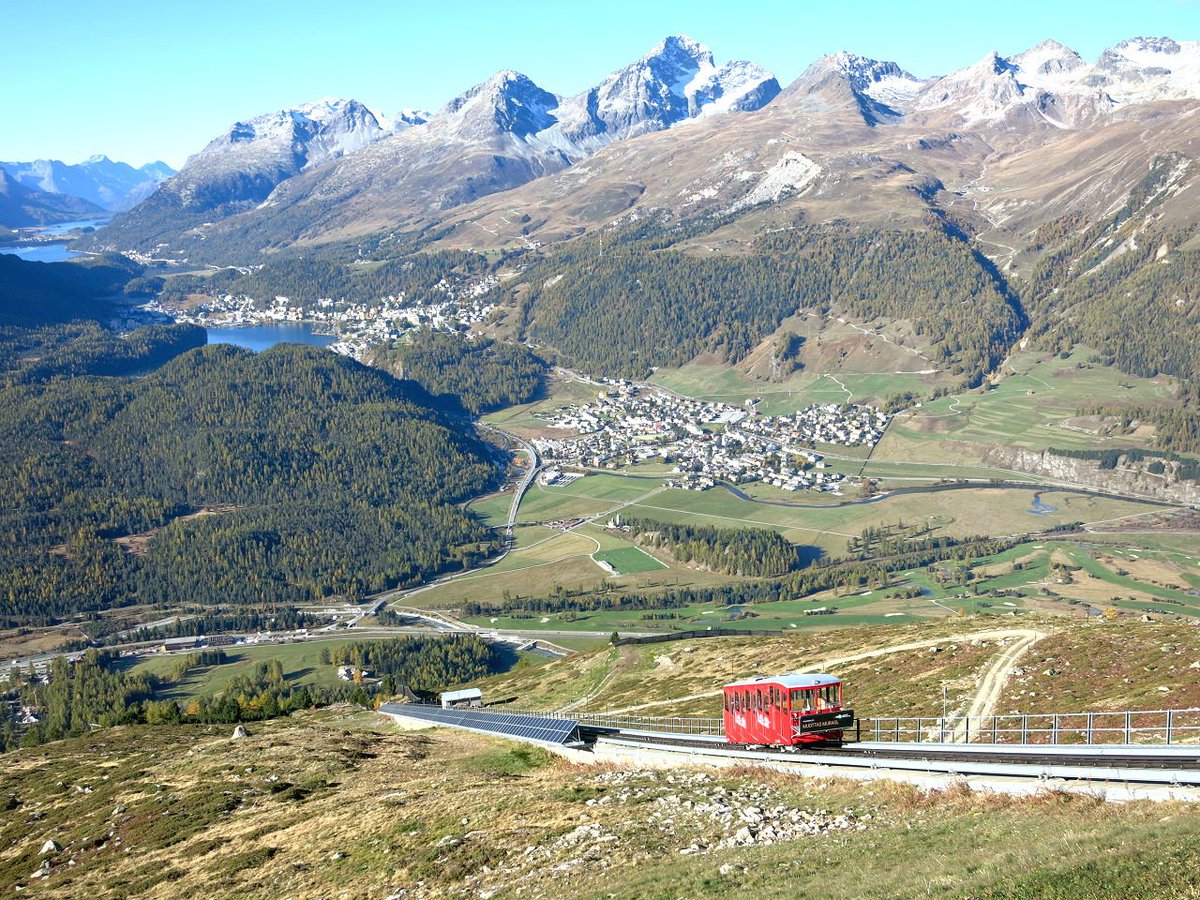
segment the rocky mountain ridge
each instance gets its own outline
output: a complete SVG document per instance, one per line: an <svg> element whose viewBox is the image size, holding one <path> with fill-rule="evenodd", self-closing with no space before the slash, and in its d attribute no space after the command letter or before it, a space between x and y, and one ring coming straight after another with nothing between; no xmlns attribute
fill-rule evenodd
<svg viewBox="0 0 1200 900"><path fill-rule="evenodd" d="M676 35L577 96L561 98L514 70L502 71L458 96L433 115L407 114L388 125L354 101L337 101L241 123L207 147L145 203L92 239L91 246L173 256L328 242L386 230L451 229L450 244L471 247L537 246L616 221L622 216L666 213L684 218L712 214L771 218L801 207L809 217L914 223L949 214L970 233L985 233L1009 221L1033 228L1052 214L1096 214L1122 201L1157 154L1190 152L1193 126L1168 108L1182 103L1188 111L1200 102L1200 44L1141 37L1120 42L1090 64L1063 44L1049 40L1009 57L992 52L974 64L939 78L920 79L895 63L842 52L821 58L783 91L769 73L751 62L716 63L708 47ZM1006 236L993 247L1008 247L1010 264L1019 244ZM1158 148L1155 131L1169 122Z"/></svg>
<svg viewBox="0 0 1200 900"><path fill-rule="evenodd" d="M777 80L762 67L741 60L717 67L710 49L686 37L667 37L635 63L611 73L599 85L571 98L551 93L516 71L504 70L457 96L432 115L407 111L385 123L356 101L329 101L240 122L199 152L154 197L99 239L129 249L156 247L199 225L206 236L214 221L244 212L259 221L271 218L269 210L283 211L293 226L290 240L316 227L331 230L416 214L429 215L558 171L612 143L716 113L748 111L768 103L780 92Z"/></svg>

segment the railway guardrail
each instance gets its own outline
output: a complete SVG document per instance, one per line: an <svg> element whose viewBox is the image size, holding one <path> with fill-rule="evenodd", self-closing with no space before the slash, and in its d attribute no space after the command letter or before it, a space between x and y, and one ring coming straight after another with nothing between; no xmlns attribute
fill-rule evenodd
<svg viewBox="0 0 1200 900"><path fill-rule="evenodd" d="M879 717L858 719L857 736L859 740L902 742L949 742L974 743L1029 745L1082 745L1127 744L1166 745L1200 742L1200 708L1071 713L1014 714L976 717Z"/></svg>

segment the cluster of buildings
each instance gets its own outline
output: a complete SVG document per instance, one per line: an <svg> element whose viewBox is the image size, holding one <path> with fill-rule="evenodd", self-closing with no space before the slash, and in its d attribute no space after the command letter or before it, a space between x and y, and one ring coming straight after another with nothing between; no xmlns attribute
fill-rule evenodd
<svg viewBox="0 0 1200 900"><path fill-rule="evenodd" d="M208 298L201 304L181 309L172 304L168 309L155 298L141 308L148 312L170 315L175 321L214 327L232 327L287 323L307 323L320 332L336 335L337 341L329 347L336 352L361 360L376 346L396 341L412 330L420 328L443 331L463 330L487 317L495 307L487 298L498 282L493 275L457 284L444 279L435 286L433 302L417 302L403 294L384 297L371 303L330 299L302 302L279 295L267 304L244 295L221 294Z"/></svg>
<svg viewBox="0 0 1200 900"><path fill-rule="evenodd" d="M535 450L557 471L567 465L614 469L641 463L673 464L670 486L701 491L721 482L737 484L759 480L785 490L817 489L835 492L844 476L827 468L824 458L812 449L813 444L838 444L846 446L873 446L883 435L890 417L868 406L817 405L785 416L758 416L752 400L742 407L681 397L646 386L623 382L605 388L596 401L543 416L551 427L574 432L573 437L534 439Z"/></svg>

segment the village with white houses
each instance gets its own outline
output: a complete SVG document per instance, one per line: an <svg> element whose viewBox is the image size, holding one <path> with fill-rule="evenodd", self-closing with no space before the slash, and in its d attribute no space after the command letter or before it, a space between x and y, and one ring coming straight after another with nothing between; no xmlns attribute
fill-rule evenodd
<svg viewBox="0 0 1200 900"><path fill-rule="evenodd" d="M673 464L670 486L703 491L719 482L734 484L758 481L789 491L809 489L837 492L845 476L830 469L814 445L872 446L884 435L890 416L867 406L827 404L811 406L792 415L760 416L753 398L742 407L681 397L650 386L612 380L593 402L543 415L550 427L573 432L575 437L533 439L534 447L548 465L542 476L543 483L556 484L574 477L569 468L619 468L640 463Z"/></svg>
<svg viewBox="0 0 1200 900"><path fill-rule="evenodd" d="M141 307L148 312L168 315L176 321L210 327L235 327L283 323L306 323L338 338L328 349L362 361L373 347L401 339L407 332L420 328L442 331L460 331L484 320L495 307L487 296L496 284L495 275L458 285L443 280L434 289L442 298L436 302L416 303L403 294L383 297L372 303L329 299L303 303L281 295L266 303L244 295L220 294L190 308L164 307L156 298Z"/></svg>

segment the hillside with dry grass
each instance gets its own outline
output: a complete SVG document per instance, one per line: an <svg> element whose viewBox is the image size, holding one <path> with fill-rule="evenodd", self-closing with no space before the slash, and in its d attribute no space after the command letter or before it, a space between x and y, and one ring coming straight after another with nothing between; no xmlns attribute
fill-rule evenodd
<svg viewBox="0 0 1200 900"><path fill-rule="evenodd" d="M1200 625L1127 620L1082 622L1057 616L955 617L919 625L865 626L765 637L716 637L607 647L538 666L524 666L482 682L486 697L513 698L522 707L626 712L640 715L719 716L721 685L751 675L795 671L829 671L844 679L846 701L861 717L936 716L942 713L942 685L946 686L949 712L964 715L987 686L994 691L992 711L999 714L1200 707ZM1017 641L1031 634L1034 640L1016 661L985 687L986 676Z"/></svg>
<svg viewBox="0 0 1200 900"><path fill-rule="evenodd" d="M532 748L474 735L441 731L399 733L373 713L338 708L259 724L242 740L214 727L116 729L7 755L1 777L0 891L31 897L571 897L822 896L1069 897L1198 896L1200 822L1189 806L1133 803L1113 808L1091 798L1050 793L1023 800L952 790L927 794L906 785L804 779L756 769L651 771L571 764Z"/></svg>

